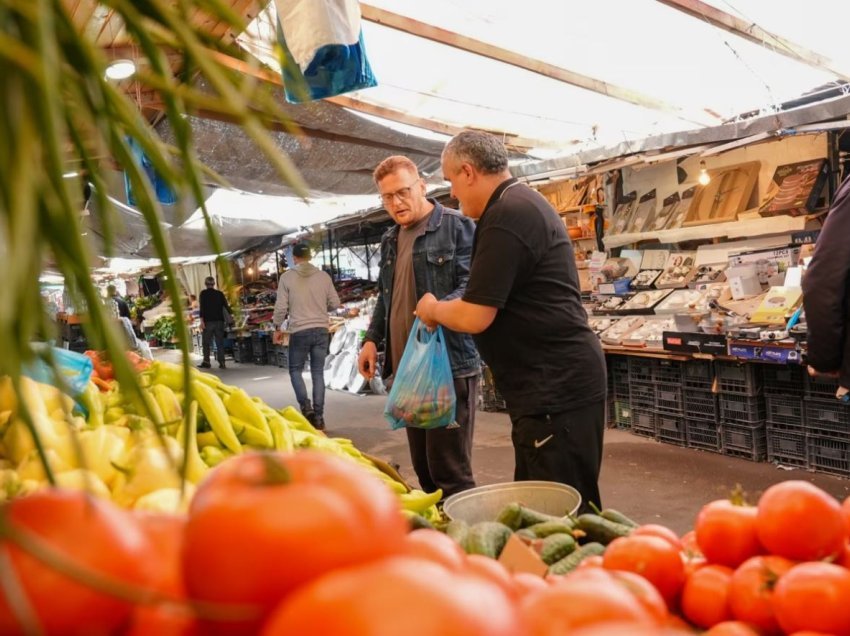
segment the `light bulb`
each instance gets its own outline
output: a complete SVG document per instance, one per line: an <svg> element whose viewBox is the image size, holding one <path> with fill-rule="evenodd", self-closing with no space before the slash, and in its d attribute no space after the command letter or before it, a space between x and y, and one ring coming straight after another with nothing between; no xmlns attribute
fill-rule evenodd
<svg viewBox="0 0 850 636"><path fill-rule="evenodd" d="M698 178L698 183L703 186L709 185L711 178L706 168L706 165L704 161L700 161L700 170Z"/></svg>
<svg viewBox="0 0 850 636"><path fill-rule="evenodd" d="M113 80L123 80L132 76L136 71L136 66L134 61L129 59L118 59L111 62L107 67L105 73L107 78Z"/></svg>
<svg viewBox="0 0 850 636"><path fill-rule="evenodd" d="M253 274L253 269L252 267L248 267L246 272L249 276Z"/></svg>

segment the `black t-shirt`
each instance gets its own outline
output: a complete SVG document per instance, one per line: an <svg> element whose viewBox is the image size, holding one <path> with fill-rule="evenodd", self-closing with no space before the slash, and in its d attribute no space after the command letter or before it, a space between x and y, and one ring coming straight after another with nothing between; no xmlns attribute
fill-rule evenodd
<svg viewBox="0 0 850 636"><path fill-rule="evenodd" d="M223 309L230 311L225 295L219 290L212 288L206 288L199 293L199 317L206 322L224 322L224 316Z"/></svg>
<svg viewBox="0 0 850 636"><path fill-rule="evenodd" d="M492 370L497 387L505 399L512 417L574 410L605 398L606 374L604 356L598 339L588 326L586 313L581 305L580 288L572 245L562 221L542 195L511 178L499 185L488 203L476 229L469 280L463 299L471 303L499 308L494 321L486 330L474 337L481 356Z"/></svg>
<svg viewBox="0 0 850 636"><path fill-rule="evenodd" d="M114 300L116 303L118 309L118 313L119 317L131 318L131 313L128 304L123 299L118 296L113 296Z"/></svg>

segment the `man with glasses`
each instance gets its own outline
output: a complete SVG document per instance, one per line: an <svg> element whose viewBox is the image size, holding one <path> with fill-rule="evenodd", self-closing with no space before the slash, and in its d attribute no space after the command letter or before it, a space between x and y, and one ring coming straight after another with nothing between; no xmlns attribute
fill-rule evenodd
<svg viewBox="0 0 850 636"><path fill-rule="evenodd" d="M460 298L466 286L475 224L458 212L426 197L426 187L414 163L404 156L392 156L382 161L372 174L383 205L396 224L382 236L378 301L358 359L359 371L369 380L375 375L378 344L385 344L385 360L382 376L389 377L397 368L415 318L414 312L418 299L427 293L444 299ZM429 492L441 488L446 496L475 486L471 466L471 452L477 394L479 359L472 337L446 330L445 334L457 398L456 422L448 427L427 430L411 427L406 428L412 463L422 488Z"/></svg>

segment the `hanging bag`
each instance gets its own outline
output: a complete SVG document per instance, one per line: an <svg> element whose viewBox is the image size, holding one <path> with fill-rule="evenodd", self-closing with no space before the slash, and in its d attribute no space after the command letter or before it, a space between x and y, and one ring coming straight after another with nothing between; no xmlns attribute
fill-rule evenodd
<svg viewBox="0 0 850 636"><path fill-rule="evenodd" d="M434 332L430 332L417 317L413 325L390 390L384 413L392 428L413 427L427 429L447 426L455 421L456 411L456 398L450 361L442 328L438 326Z"/></svg>

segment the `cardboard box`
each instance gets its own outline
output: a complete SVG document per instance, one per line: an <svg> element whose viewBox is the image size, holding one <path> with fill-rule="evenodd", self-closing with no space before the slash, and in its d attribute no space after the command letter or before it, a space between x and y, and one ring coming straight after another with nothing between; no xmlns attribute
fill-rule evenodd
<svg viewBox="0 0 850 636"><path fill-rule="evenodd" d="M826 159L816 159L796 163L778 166L776 170L772 181L767 190L767 201L761 206L759 213L766 217L782 214L789 214L793 216L803 215L815 210L822 191L828 180L829 172L828 164Z"/></svg>
<svg viewBox="0 0 850 636"><path fill-rule="evenodd" d="M683 332L664 332L663 337L663 350L680 353L696 353L718 355L727 355L727 341L724 334L714 334Z"/></svg>
<svg viewBox="0 0 850 636"><path fill-rule="evenodd" d="M742 359L783 364L802 364L801 355L795 343L767 343L763 341L744 341L737 340L728 342L729 355Z"/></svg>

